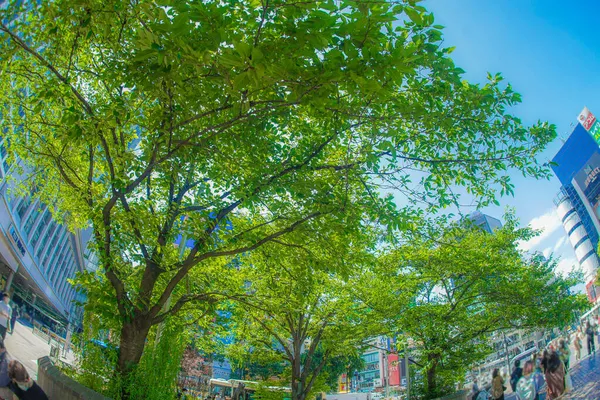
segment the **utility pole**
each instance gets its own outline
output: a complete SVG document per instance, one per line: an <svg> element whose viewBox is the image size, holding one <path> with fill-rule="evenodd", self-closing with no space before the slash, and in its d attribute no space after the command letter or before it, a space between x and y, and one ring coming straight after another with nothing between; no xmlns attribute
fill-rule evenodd
<svg viewBox="0 0 600 400"><path fill-rule="evenodd" d="M506 372L509 377L511 373L510 368L510 359L509 355L508 342L505 334L503 331L503 336L505 348L506 358L506 364L507 368Z"/></svg>
<svg viewBox="0 0 600 400"><path fill-rule="evenodd" d="M410 400L410 378L409 357L409 353L408 344L405 348L404 354L405 362L405 366L406 386L406 400Z"/></svg>
<svg viewBox="0 0 600 400"><path fill-rule="evenodd" d="M384 354L384 369L385 375L384 373L385 387L385 399L388 400L389 398L389 378L390 374L389 367L388 358L388 354L387 350Z"/></svg>

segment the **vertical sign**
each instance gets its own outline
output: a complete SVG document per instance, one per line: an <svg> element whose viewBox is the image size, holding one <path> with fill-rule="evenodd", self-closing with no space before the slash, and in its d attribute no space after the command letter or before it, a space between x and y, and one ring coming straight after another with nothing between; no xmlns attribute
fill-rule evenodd
<svg viewBox="0 0 600 400"><path fill-rule="evenodd" d="M388 363L389 385L392 386L396 386L400 385L400 368L398 356L397 354L388 354Z"/></svg>
<svg viewBox="0 0 600 400"><path fill-rule="evenodd" d="M578 116L578 120L582 125L594 138L596 142L600 143L600 123L587 107L585 107Z"/></svg>

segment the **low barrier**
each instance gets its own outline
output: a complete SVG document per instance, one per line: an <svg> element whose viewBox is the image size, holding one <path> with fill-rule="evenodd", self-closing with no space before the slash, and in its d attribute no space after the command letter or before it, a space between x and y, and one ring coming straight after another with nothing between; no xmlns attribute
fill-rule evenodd
<svg viewBox="0 0 600 400"><path fill-rule="evenodd" d="M450 395L448 395L434 400L467 400L467 395L468 397L469 391L467 390L463 390Z"/></svg>
<svg viewBox="0 0 600 400"><path fill-rule="evenodd" d="M52 362L49 357L46 356L38 359L38 374L36 382L44 391L50 400L111 400L103 396L84 386L62 373Z"/></svg>

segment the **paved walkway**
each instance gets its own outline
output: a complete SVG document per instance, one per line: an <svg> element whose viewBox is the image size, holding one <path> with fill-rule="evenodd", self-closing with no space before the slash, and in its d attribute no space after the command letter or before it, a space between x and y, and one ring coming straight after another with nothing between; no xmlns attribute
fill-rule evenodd
<svg viewBox="0 0 600 400"><path fill-rule="evenodd" d="M30 375L35 379L37 376L37 362L38 358L49 355L50 351L50 346L48 342L33 333L31 328L17 321L15 325L15 331L13 334L7 333L5 343L10 359L15 359L21 362L27 369ZM70 350L66 358L60 358L65 361L73 364L74 356Z"/></svg>
<svg viewBox="0 0 600 400"><path fill-rule="evenodd" d="M600 399L600 352L597 351L596 353L584 359L578 364L572 367L570 371L573 383L573 391L561 397L561 400L572 400L576 399L587 400L595 400Z"/></svg>

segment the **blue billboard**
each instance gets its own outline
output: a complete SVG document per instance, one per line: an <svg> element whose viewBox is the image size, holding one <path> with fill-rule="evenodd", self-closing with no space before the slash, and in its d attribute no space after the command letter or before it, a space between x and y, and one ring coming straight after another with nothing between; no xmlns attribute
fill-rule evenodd
<svg viewBox="0 0 600 400"><path fill-rule="evenodd" d="M556 164L551 167L563 186L570 185L572 180L586 165L586 163L599 148L596 142L589 132L585 130L581 124L577 124L572 133L556 155L552 161Z"/></svg>

